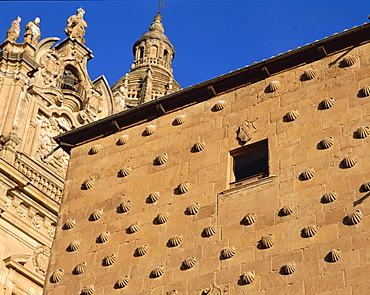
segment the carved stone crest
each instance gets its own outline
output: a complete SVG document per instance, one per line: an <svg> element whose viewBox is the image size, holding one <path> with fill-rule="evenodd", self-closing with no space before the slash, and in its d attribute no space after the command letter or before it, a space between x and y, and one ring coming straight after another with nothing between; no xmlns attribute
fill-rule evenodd
<svg viewBox="0 0 370 295"><path fill-rule="evenodd" d="M252 135L256 132L256 128L254 125L255 120L253 121L245 120L239 127L237 131L237 139L244 143L248 142L252 137Z"/></svg>
<svg viewBox="0 0 370 295"><path fill-rule="evenodd" d="M35 268L36 272L44 276L45 276L47 269L49 261L50 253L50 248L46 246L42 245L40 246L39 246L34 250L33 257L33 264Z"/></svg>

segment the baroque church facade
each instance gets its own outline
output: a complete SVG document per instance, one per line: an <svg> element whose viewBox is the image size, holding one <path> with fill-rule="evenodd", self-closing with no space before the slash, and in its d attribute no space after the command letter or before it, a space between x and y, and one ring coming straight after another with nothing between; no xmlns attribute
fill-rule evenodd
<svg viewBox="0 0 370 295"><path fill-rule="evenodd" d="M42 39L39 17L25 25L24 42L19 41L21 29L21 17L14 20L6 34L6 39L0 45L0 215L0 231L2 238L0 245L0 289L7 295L41 294L47 269L52 241L54 236L67 168L70 156L54 142L53 137L148 101L179 90L181 86L173 79L171 64L174 54L174 48L165 35L159 14L157 15L148 32L134 44L134 61L131 71L116 83L112 89L103 75L92 81L87 70L87 63L92 57L92 51L86 46L84 37L87 24L84 19L85 10L81 8L68 19L65 31L67 38L61 41L54 37Z"/></svg>

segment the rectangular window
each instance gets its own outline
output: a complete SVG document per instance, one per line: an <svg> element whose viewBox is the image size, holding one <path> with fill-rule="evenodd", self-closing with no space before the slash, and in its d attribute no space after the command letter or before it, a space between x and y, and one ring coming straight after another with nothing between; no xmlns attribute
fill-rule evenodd
<svg viewBox="0 0 370 295"><path fill-rule="evenodd" d="M232 158L232 165L231 186L236 186L256 181L257 180L269 176L268 167L268 140L266 139L261 141L230 151L230 154Z"/></svg>

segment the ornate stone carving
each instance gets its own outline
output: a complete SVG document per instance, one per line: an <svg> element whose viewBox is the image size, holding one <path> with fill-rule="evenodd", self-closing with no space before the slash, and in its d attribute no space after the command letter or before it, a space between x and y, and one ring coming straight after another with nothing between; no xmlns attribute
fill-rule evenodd
<svg viewBox="0 0 370 295"><path fill-rule="evenodd" d="M10 28L6 33L6 41L11 41L9 42L15 43L18 39L20 35L21 28L20 27L21 17L18 16L17 19L12 21Z"/></svg>
<svg viewBox="0 0 370 295"><path fill-rule="evenodd" d="M190 188L190 183L188 182L182 182L184 183L180 183L178 187L179 192L182 194L187 192Z"/></svg>
<svg viewBox="0 0 370 295"><path fill-rule="evenodd" d="M256 220L257 219L257 215L253 213L247 213L249 214L245 215L244 219L247 224L249 225L253 224Z"/></svg>
<svg viewBox="0 0 370 295"><path fill-rule="evenodd" d="M149 194L149 198L150 202L155 203L160 197L160 193L158 192L153 192Z"/></svg>
<svg viewBox="0 0 370 295"><path fill-rule="evenodd" d="M296 266L295 262L289 262L284 265L283 264L282 270L284 273L284 274L288 275L292 273L296 270Z"/></svg>
<svg viewBox="0 0 370 295"><path fill-rule="evenodd" d="M222 250L221 252L222 258L227 259L228 259L234 256L236 253L235 247L231 246L232 247L227 247L223 249Z"/></svg>
<svg viewBox="0 0 370 295"><path fill-rule="evenodd" d="M204 141L202 140L203 141L198 141L198 142L194 144L194 150L197 152L202 151L205 147L206 145Z"/></svg>
<svg viewBox="0 0 370 295"><path fill-rule="evenodd" d="M126 276L119 278L116 282L116 284L117 288L121 288L125 287L129 284L129 280L128 276Z"/></svg>
<svg viewBox="0 0 370 295"><path fill-rule="evenodd" d="M163 224L167 222L169 218L170 217L168 212L161 212L160 214L159 212L156 218L158 223Z"/></svg>
<svg viewBox="0 0 370 295"><path fill-rule="evenodd" d="M267 248L271 248L274 244L275 246L276 240L273 234L269 234L269 235L262 236L261 239L261 243L263 247L267 249Z"/></svg>
<svg viewBox="0 0 370 295"><path fill-rule="evenodd" d="M315 173L315 172L314 168L310 167L312 168L309 168L305 170L301 173L301 176L303 180L308 180L314 177Z"/></svg>
<svg viewBox="0 0 370 295"><path fill-rule="evenodd" d="M156 126L154 125L148 125L145 129L145 134L148 135L152 135L156 130Z"/></svg>
<svg viewBox="0 0 370 295"><path fill-rule="evenodd" d="M370 128L365 126L360 126L356 131L356 135L360 138L366 138L370 133Z"/></svg>
<svg viewBox="0 0 370 295"><path fill-rule="evenodd" d="M321 147L325 149L327 149L333 146L334 145L334 141L333 137L327 137L323 138L320 142Z"/></svg>
<svg viewBox="0 0 370 295"><path fill-rule="evenodd" d="M329 252L329 258L331 262L337 262L341 257L341 250L339 249L333 249L333 250Z"/></svg>
<svg viewBox="0 0 370 295"><path fill-rule="evenodd" d="M348 222L353 225L357 224L362 221L363 215L363 214L360 209L358 209L354 211L349 213L347 217Z"/></svg>
<svg viewBox="0 0 370 295"><path fill-rule="evenodd" d="M365 192L370 191L370 181L368 182L366 182L361 185L361 189Z"/></svg>
<svg viewBox="0 0 370 295"><path fill-rule="evenodd" d="M64 29L66 35L70 37L70 38L74 38L81 42L83 45L87 41L83 38L85 34L85 30L87 26L87 24L83 18L85 13L85 11L81 8L79 8L76 15L73 15L68 18L67 23L67 28Z"/></svg>
<svg viewBox="0 0 370 295"><path fill-rule="evenodd" d="M91 155L92 154L96 154L99 153L101 149L101 145L100 144L96 144L92 146L90 150Z"/></svg>
<svg viewBox="0 0 370 295"><path fill-rule="evenodd" d="M334 98L324 98L326 99L322 100L321 104L324 109L328 109L332 107L333 105L334 107L335 102Z"/></svg>
<svg viewBox="0 0 370 295"><path fill-rule="evenodd" d="M132 205L131 206L131 201L129 200L127 201L125 201L120 204L120 209L121 207L122 212L126 213L127 212L131 209Z"/></svg>
<svg viewBox="0 0 370 295"><path fill-rule="evenodd" d="M306 237L312 237L316 234L317 230L316 226L314 225L309 225L305 227L304 227L302 231L303 235Z"/></svg>
<svg viewBox="0 0 370 295"><path fill-rule="evenodd" d="M334 201L338 198L337 197L336 191L331 191L326 193L325 193L322 199L325 203L329 203Z"/></svg>
<svg viewBox="0 0 370 295"><path fill-rule="evenodd" d="M50 248L46 246L42 245L35 248L33 255L33 264L35 269L37 273L42 274L40 275L45 276L47 269L49 261L50 253Z"/></svg>
<svg viewBox="0 0 370 295"><path fill-rule="evenodd" d="M278 81L271 81L268 85L268 90L269 92L273 92L277 91L280 87L280 82Z"/></svg>
<svg viewBox="0 0 370 295"><path fill-rule="evenodd" d="M349 155L345 157L342 161L343 166L346 168L350 168L354 166L358 163L358 159L353 155Z"/></svg>
<svg viewBox="0 0 370 295"><path fill-rule="evenodd" d="M289 205L282 207L281 212L282 215L287 216L285 215L290 215L293 211L294 207L292 205Z"/></svg>
<svg viewBox="0 0 370 295"><path fill-rule="evenodd" d="M189 269L190 268L194 267L196 263L196 259L193 255L193 257L188 258L183 261L183 265L187 268Z"/></svg>
<svg viewBox="0 0 370 295"><path fill-rule="evenodd" d="M103 209L101 208L97 209L95 209L91 214L90 216L93 221L99 220L102 217L103 213Z"/></svg>
<svg viewBox="0 0 370 295"><path fill-rule="evenodd" d="M114 264L117 259L117 256L113 253L114 254L110 254L104 257L103 262L103 263L105 266L109 266L113 264Z"/></svg>
<svg viewBox="0 0 370 295"><path fill-rule="evenodd" d="M348 55L343 58L343 62L345 66L350 66L356 63L356 57L353 55Z"/></svg>
<svg viewBox="0 0 370 295"><path fill-rule="evenodd" d="M128 229L129 229L130 233L134 233L138 231L140 229L140 225L137 221L136 223L131 224Z"/></svg>
<svg viewBox="0 0 370 295"><path fill-rule="evenodd" d="M90 295L94 294L95 290L94 285L89 285L87 286L86 286L82 289L81 294L82 295Z"/></svg>
<svg viewBox="0 0 370 295"><path fill-rule="evenodd" d="M119 173L121 177L123 177L127 176L131 173L132 169L130 166L126 166L124 167L121 169L120 169Z"/></svg>
<svg viewBox="0 0 370 295"><path fill-rule="evenodd" d="M81 245L81 242L79 240L76 240L72 241L69 245L69 250L71 251L75 251L79 249Z"/></svg>
<svg viewBox="0 0 370 295"><path fill-rule="evenodd" d="M223 295L223 293L221 289L217 286L214 283L211 287L211 288L204 290L202 295Z"/></svg>
<svg viewBox="0 0 370 295"><path fill-rule="evenodd" d="M102 232L99 236L98 238L101 243L104 243L108 241L110 237L110 232L108 231L104 232Z"/></svg>
<svg viewBox="0 0 370 295"><path fill-rule="evenodd" d="M169 240L169 242L170 246L175 247L181 244L183 240L183 239L182 235L176 235L172 237Z"/></svg>
<svg viewBox="0 0 370 295"><path fill-rule="evenodd" d="M55 270L50 278L50 281L53 283L58 283L62 278L64 274L64 270L62 269L57 269L59 270Z"/></svg>
<svg viewBox="0 0 370 295"><path fill-rule="evenodd" d="M254 121L251 121L245 120L239 127L237 131L237 139L238 139L242 142L246 143L247 142L251 139L253 135L256 131L256 127L254 125Z"/></svg>
<svg viewBox="0 0 370 295"><path fill-rule="evenodd" d="M88 179L83 182L83 187L87 190L92 188L95 184L95 182L93 178L89 179Z"/></svg>
<svg viewBox="0 0 370 295"><path fill-rule="evenodd" d="M129 140L129 136L127 135L123 135L119 137L118 142L117 140L118 145L122 145L126 144Z"/></svg>
<svg viewBox="0 0 370 295"><path fill-rule="evenodd" d="M41 36L40 27L39 29L40 18L36 17L34 21L30 21L26 26L26 31L24 35L24 43L28 43L32 45L32 46L36 46Z"/></svg>
<svg viewBox="0 0 370 295"><path fill-rule="evenodd" d="M140 246L135 250L137 255L140 256L144 256L149 251L149 247L146 243L145 245Z"/></svg>
<svg viewBox="0 0 370 295"><path fill-rule="evenodd" d="M183 124L186 120L186 115L180 115L176 117L175 118L174 122L176 125L180 125Z"/></svg>
<svg viewBox="0 0 370 295"><path fill-rule="evenodd" d="M166 163L168 159L168 154L166 153L162 153L164 154L160 154L158 157L157 155L156 162L158 165L162 165Z"/></svg>
<svg viewBox="0 0 370 295"><path fill-rule="evenodd" d="M214 109L217 111L219 111L225 108L226 104L226 101L222 100L219 101L218 100L214 106Z"/></svg>
<svg viewBox="0 0 370 295"><path fill-rule="evenodd" d="M81 274L85 272L87 268L87 266L86 262L83 262L77 265L76 266L73 271L76 274Z"/></svg>
<svg viewBox="0 0 370 295"><path fill-rule="evenodd" d="M310 68L309 68L304 71L304 75L306 78L306 79L310 80L314 78L315 76L316 78L317 72L314 70L316 69Z"/></svg>
<svg viewBox="0 0 370 295"><path fill-rule="evenodd" d="M199 203L194 203L190 204L187 208L187 210L188 214L192 215L196 214L199 210L200 208Z"/></svg>
<svg viewBox="0 0 370 295"><path fill-rule="evenodd" d="M363 96L369 96L370 94L370 85L366 85L361 88L361 92Z"/></svg>
<svg viewBox="0 0 370 295"><path fill-rule="evenodd" d="M241 276L241 278L244 284L250 284L255 280L256 276L254 271L249 271L245 273Z"/></svg>
<svg viewBox="0 0 370 295"><path fill-rule="evenodd" d="M204 235L207 237L209 237L213 235L217 232L217 228L215 226L211 225L206 227L203 230Z"/></svg>
<svg viewBox="0 0 370 295"><path fill-rule="evenodd" d="M151 272L151 276L155 278L160 277L162 274L163 276L163 274L165 270L163 266L161 266L154 268Z"/></svg>
<svg viewBox="0 0 370 295"><path fill-rule="evenodd" d="M288 121L293 121L297 119L299 115L299 111L297 110L292 110L294 111L290 111L286 113L286 117Z"/></svg>

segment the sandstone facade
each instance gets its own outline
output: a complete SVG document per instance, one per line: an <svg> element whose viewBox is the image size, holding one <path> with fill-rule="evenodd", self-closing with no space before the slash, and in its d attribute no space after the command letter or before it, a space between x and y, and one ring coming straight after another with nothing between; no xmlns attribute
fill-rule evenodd
<svg viewBox="0 0 370 295"><path fill-rule="evenodd" d="M55 138L71 155L44 294L193 294L366 294L370 283L368 254L369 218L370 206L367 199L370 187L369 123L370 25L366 24L296 50L200 84L102 120L98 124L88 125ZM253 172L243 178L233 169L241 163ZM73 242L81 245L76 250L70 249Z"/></svg>

